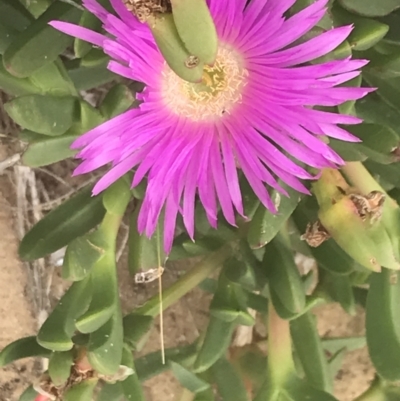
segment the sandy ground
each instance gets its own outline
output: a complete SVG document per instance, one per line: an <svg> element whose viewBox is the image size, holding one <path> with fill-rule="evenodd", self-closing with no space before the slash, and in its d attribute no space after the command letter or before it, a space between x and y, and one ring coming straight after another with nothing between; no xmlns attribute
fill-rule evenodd
<svg viewBox="0 0 400 401"><path fill-rule="evenodd" d="M0 309L0 349L9 343L18 338L34 334L36 327L35 320L32 315L31 306L26 295L27 285L27 277L17 257L17 240L14 228L14 224L11 206L0 192ZM0 370L0 401L11 401L16 400L21 392L28 384L32 378L33 371L33 366L32 361L28 362L24 361L7 366L4 370ZM10 189L11 185L6 177L0 177L0 185L2 190ZM0 158L4 159L4 152L0 153Z"/></svg>
<svg viewBox="0 0 400 401"><path fill-rule="evenodd" d="M37 328L37 321L31 297L32 291L28 288L27 273L17 256L18 239L16 235L13 196L13 185L8 175L0 176L0 349L12 341L21 337L34 334ZM207 309L210 298L199 290L195 290L166 311L164 318L164 327L165 345L168 347L191 342L207 324ZM366 389L373 376L373 371L366 348L347 354L335 382L335 394L340 401L350 401ZM362 310L354 317L350 317L336 304L319 308L315 311L319 319L318 329L321 335L325 337L362 335L364 328L364 316ZM17 401L21 393L37 375L38 371L32 361L21 361L0 370L0 401ZM140 304L156 291L156 286L135 285L126 268L126 254L119 261L120 286L123 309L127 312L134 305ZM177 399L182 391L171 374L163 374L144 383L147 401L167 401ZM157 350L160 346L159 325L156 323L143 353ZM175 266L166 271L163 277L164 285L169 286L182 272ZM59 271L54 271L52 296L57 297L61 295L63 286L59 278ZM10 125L0 111L0 134L10 135ZM0 146L0 161L10 154L9 146ZM184 265L183 270L191 267Z"/></svg>

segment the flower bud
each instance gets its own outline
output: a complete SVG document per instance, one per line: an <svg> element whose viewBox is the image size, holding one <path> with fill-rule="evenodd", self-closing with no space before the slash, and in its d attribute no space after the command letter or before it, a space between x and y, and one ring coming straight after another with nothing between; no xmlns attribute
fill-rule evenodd
<svg viewBox="0 0 400 401"><path fill-rule="evenodd" d="M171 0L172 11L173 17L178 33L186 48L190 53L199 58L200 61L206 64L213 65L217 54L218 44L217 32L211 15L205 0Z"/></svg>
<svg viewBox="0 0 400 401"><path fill-rule="evenodd" d="M147 21L159 49L168 65L178 76L184 80L195 83L200 82L202 78L204 62L200 60L198 56L191 54L186 48L179 35L172 15L170 14L161 14L159 15L152 15L148 17Z"/></svg>
<svg viewBox="0 0 400 401"><path fill-rule="evenodd" d="M367 194L362 194L356 189L349 187L339 171L327 169L322 172L320 180L313 185L313 190L320 205L318 227L322 227L317 233L324 232L326 238L332 237L339 246L355 260L366 268L375 271L381 271L381 266L391 269L400 269L400 265L397 247L393 245L391 230L388 230L388 216L381 216L393 209L383 208L387 196L383 191L374 190ZM309 242L313 239L314 225L309 227L303 238Z"/></svg>
<svg viewBox="0 0 400 401"><path fill-rule="evenodd" d="M325 229L341 248L347 252L352 258L362 265L371 270L378 271L384 266L393 269L400 269L400 264L394 257L391 241L384 227L380 222L373 225L363 221L355 204L350 198L346 196L326 210L320 210L318 215L320 221Z"/></svg>

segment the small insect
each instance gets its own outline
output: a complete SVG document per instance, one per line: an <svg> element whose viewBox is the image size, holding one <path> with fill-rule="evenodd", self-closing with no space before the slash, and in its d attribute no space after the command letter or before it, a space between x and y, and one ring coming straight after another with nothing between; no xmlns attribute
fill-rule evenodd
<svg viewBox="0 0 400 401"><path fill-rule="evenodd" d="M160 266L159 268L151 269L148 270L144 272L142 272L135 274L135 283L149 283L156 280L162 276L164 269L164 268Z"/></svg>
<svg viewBox="0 0 400 401"><path fill-rule="evenodd" d="M169 13L172 11L170 0L123 0L124 3L127 9L131 12L137 17L140 22L145 22L151 15Z"/></svg>
<svg viewBox="0 0 400 401"><path fill-rule="evenodd" d="M325 241L330 238L330 234L327 231L323 226L319 220L318 220L313 223L308 223L305 233L300 237L301 240L305 240L309 246L313 247L317 247L323 243Z"/></svg>

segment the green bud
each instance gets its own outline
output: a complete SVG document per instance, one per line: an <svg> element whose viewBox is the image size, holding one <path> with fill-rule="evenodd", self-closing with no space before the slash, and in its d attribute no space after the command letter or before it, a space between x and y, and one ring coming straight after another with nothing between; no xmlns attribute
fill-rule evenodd
<svg viewBox="0 0 400 401"><path fill-rule="evenodd" d="M197 56L190 53L185 47L175 25L173 16L170 14L160 14L158 15L152 15L148 17L147 21L159 49L166 61L168 65L178 76L184 80L195 83L200 82L202 78L204 62Z"/></svg>
<svg viewBox="0 0 400 401"><path fill-rule="evenodd" d="M218 45L218 39L216 29L208 7L205 0L171 0L173 18L179 35L187 50L192 54L198 57L200 61L206 64L213 64L217 55Z"/></svg>
<svg viewBox="0 0 400 401"><path fill-rule="evenodd" d="M325 210L321 209L318 214L321 224L342 249L346 251L349 255L359 263L369 269L375 271L380 271L382 265L391 269L399 269L400 265L394 256L390 239L384 227L380 222L373 224L367 221L363 221L360 215L356 205L349 197L346 196Z"/></svg>

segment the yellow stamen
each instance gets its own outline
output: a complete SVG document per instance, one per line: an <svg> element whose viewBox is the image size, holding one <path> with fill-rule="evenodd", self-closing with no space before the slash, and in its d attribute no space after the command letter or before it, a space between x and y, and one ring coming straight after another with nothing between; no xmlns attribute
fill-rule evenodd
<svg viewBox="0 0 400 401"><path fill-rule="evenodd" d="M243 89L247 82L248 71L243 67L243 63L241 57L237 53L230 49L220 46L214 66L205 66L202 81L198 83L190 83L179 78L166 64L163 72L162 83L162 90L163 98L168 108L177 115L189 118L194 121L209 120L219 118L225 113L230 113L234 106L241 102Z"/></svg>

